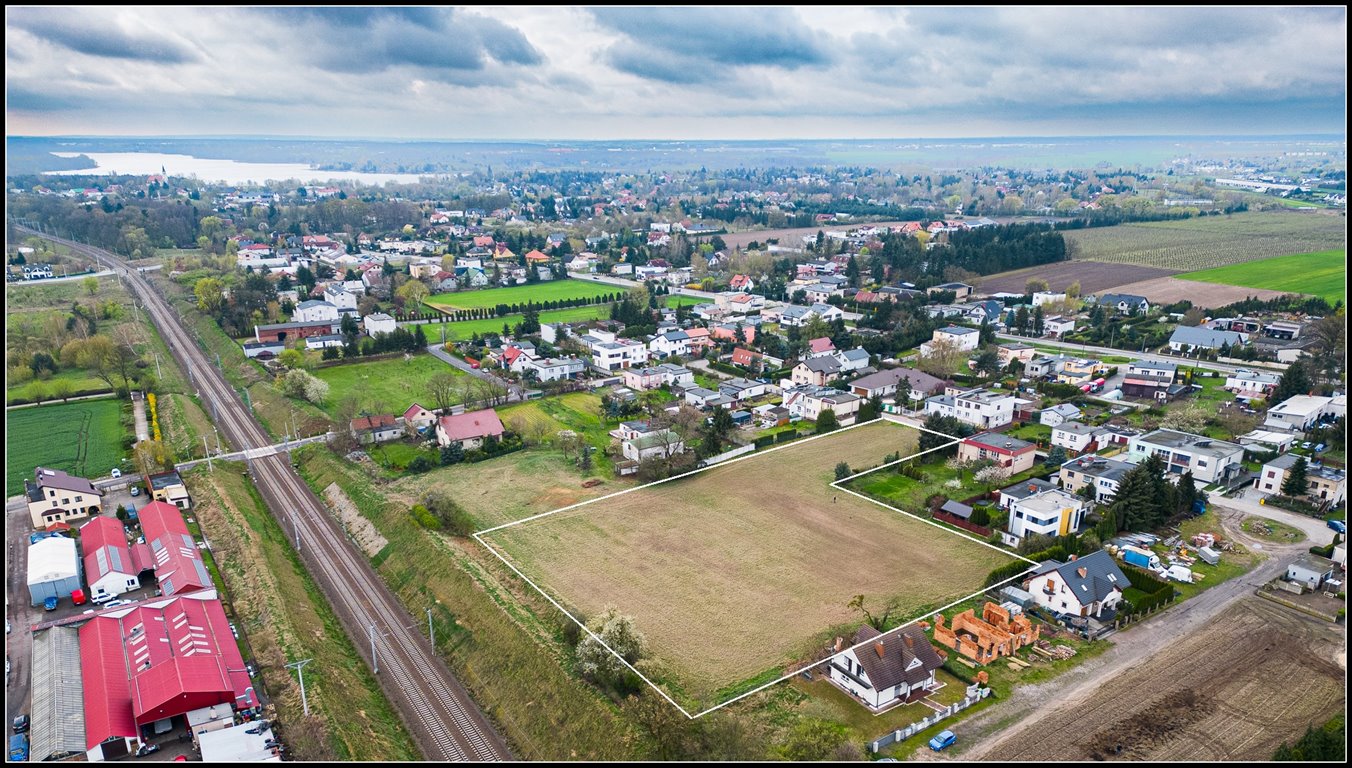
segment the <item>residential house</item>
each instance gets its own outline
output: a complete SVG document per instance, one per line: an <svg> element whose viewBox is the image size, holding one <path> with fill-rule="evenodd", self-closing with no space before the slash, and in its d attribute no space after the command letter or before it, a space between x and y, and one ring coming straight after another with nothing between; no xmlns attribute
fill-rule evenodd
<svg viewBox="0 0 1352 768"><path fill-rule="evenodd" d="M954 395L944 395L931 397L925 401L925 412L952 416L963 422L985 429L997 428L1012 422L1016 404L1023 401L1013 395L1006 392L982 389L975 389Z"/></svg>
<svg viewBox="0 0 1352 768"><path fill-rule="evenodd" d="M585 371L586 367L585 361L575 358L537 358L532 355L523 355L524 361L520 367L524 376L533 371L538 382L547 382L579 378Z"/></svg>
<svg viewBox="0 0 1352 768"><path fill-rule="evenodd" d="M1201 349L1212 350L1217 350L1224 346L1235 348L1243 345L1247 340L1246 334L1231 331L1217 330L1186 326L1178 326L1174 331L1169 340L1170 349L1175 352L1190 352Z"/></svg>
<svg viewBox="0 0 1352 768"><path fill-rule="evenodd" d="M1263 427L1299 432L1305 432L1323 421L1345 414L1345 406L1340 410L1331 397L1304 395L1295 395L1268 409Z"/></svg>
<svg viewBox="0 0 1352 768"><path fill-rule="evenodd" d="M1086 486L1093 486L1093 500L1100 503L1107 503L1114 497L1120 488L1121 480L1135 465L1126 461L1094 455L1085 455L1065 461L1058 474L1064 490L1079 495Z"/></svg>
<svg viewBox="0 0 1352 768"><path fill-rule="evenodd" d="M1325 466L1321 463L1307 462L1306 472L1307 484L1306 491L1303 495L1318 503L1336 506L1345 500L1345 471ZM1300 459L1299 455L1288 453L1277 457L1264 465L1255 481L1255 487L1262 493L1270 495L1283 494L1282 487L1290 470Z"/></svg>
<svg viewBox="0 0 1352 768"><path fill-rule="evenodd" d="M1070 384L1078 386L1088 383L1097 378L1106 376L1108 372L1108 366L1097 359L1077 358L1071 358L1063 361L1056 375L1056 383Z"/></svg>
<svg viewBox="0 0 1352 768"><path fill-rule="evenodd" d="M1240 445L1198 435L1165 429L1160 429L1134 438L1130 441L1126 459L1134 464L1139 463L1152 454L1158 454L1163 459L1168 472L1178 476L1190 470L1196 481L1203 484L1227 483L1236 478L1244 471L1242 465L1244 450Z"/></svg>
<svg viewBox="0 0 1352 768"><path fill-rule="evenodd" d="M825 355L831 355L837 351L830 337L823 337L809 340L808 345L808 357L813 358Z"/></svg>
<svg viewBox="0 0 1352 768"><path fill-rule="evenodd" d="M613 332L599 329L592 329L580 337L580 341L587 345L591 351L593 367L606 371L620 370L643 364L649 360L649 350L645 344L636 340L620 338Z"/></svg>
<svg viewBox="0 0 1352 768"><path fill-rule="evenodd" d="M868 367L870 356L868 352L861 347L849 350L843 350L836 352L835 357L840 362L841 368L841 374L844 375L863 370Z"/></svg>
<svg viewBox="0 0 1352 768"><path fill-rule="evenodd" d="M349 292L339 283L334 283L325 288L323 295L323 301L327 302L337 308L340 313L346 310L357 311L357 296Z"/></svg>
<svg viewBox="0 0 1352 768"><path fill-rule="evenodd" d="M991 432L984 432L962 439L958 449L958 458L965 461L990 461L1008 470L1010 475L1015 475L1032 468L1035 462L1036 447L1033 443L999 433Z"/></svg>
<svg viewBox="0 0 1352 768"><path fill-rule="evenodd" d="M827 283L818 282L809 285L801 289L805 294L808 301L814 303L826 303L828 299L834 296L844 296L844 290L843 286L825 284Z"/></svg>
<svg viewBox="0 0 1352 768"><path fill-rule="evenodd" d="M665 383L666 379L662 370L656 367L645 367L643 368L629 368L622 371L624 385L636 390L647 390L659 388Z"/></svg>
<svg viewBox="0 0 1352 768"><path fill-rule="evenodd" d="M622 455L628 460L636 462L655 458L667 458L685 452L685 444L679 435L670 429L664 428L656 430L652 430L632 438L621 442Z"/></svg>
<svg viewBox="0 0 1352 768"><path fill-rule="evenodd" d="M786 327L800 327L806 324L812 316L821 317L824 321L829 322L837 318L843 318L844 314L840 308L825 304L814 304L807 307L792 305L785 306L779 312L779 325Z"/></svg>
<svg viewBox="0 0 1352 768"><path fill-rule="evenodd" d="M481 447L484 439L490 436L501 438L505 430L499 417L492 408L452 415L443 415L438 420L436 430L437 441L443 448L458 443L465 451Z"/></svg>
<svg viewBox="0 0 1352 768"><path fill-rule="evenodd" d="M1024 368L1025 376L1032 379L1039 379L1056 374L1064 363L1069 358L1063 355L1043 356L1035 357L1025 363Z"/></svg>
<svg viewBox="0 0 1352 768"><path fill-rule="evenodd" d="M405 429L417 434L423 434L427 430L435 425L437 421L437 415L433 412L414 402L403 414L402 418Z"/></svg>
<svg viewBox="0 0 1352 768"><path fill-rule="evenodd" d="M791 415L816 421L822 411L829 409L835 413L841 426L853 423L862 401L855 395L828 387L809 385L800 385L783 390L783 398L782 405L789 410Z"/></svg>
<svg viewBox="0 0 1352 768"><path fill-rule="evenodd" d="M1054 560L1043 561L1030 577L1023 581L1023 587L1033 598L1037 605L1055 613L1109 620L1115 615L1117 606L1122 602L1124 590L1131 585L1129 580L1112 557L1103 549L1082 557L1073 557L1066 563Z"/></svg>
<svg viewBox="0 0 1352 768"><path fill-rule="evenodd" d="M697 355L714 346L710 330L706 328L698 327L692 327L684 330L687 337L687 344L691 354Z"/></svg>
<svg viewBox="0 0 1352 768"><path fill-rule="evenodd" d="M611 274L616 275L633 275L634 269L632 264L628 263L617 263L611 267Z"/></svg>
<svg viewBox="0 0 1352 768"><path fill-rule="evenodd" d="M1039 494L1045 491L1058 488L1056 483L1040 478L1031 478L1025 481L1008 486L997 491L998 506L1001 510L1009 511L1014 502Z"/></svg>
<svg viewBox="0 0 1352 768"><path fill-rule="evenodd" d="M685 356L690 354L690 337L685 331L675 330L656 335L648 342L648 347L653 357L665 357L673 355Z"/></svg>
<svg viewBox="0 0 1352 768"><path fill-rule="evenodd" d="M850 384L851 392L865 399L876 397L890 397L896 394L901 380L906 379L911 386L911 401L919 401L933 393L942 391L944 384L942 380L920 371L908 368L893 368L879 371L857 379Z"/></svg>
<svg viewBox="0 0 1352 768"><path fill-rule="evenodd" d="M325 321L336 322L341 318L337 307L327 301L315 300L308 300L297 305L292 317L294 322L312 322Z"/></svg>
<svg viewBox="0 0 1352 768"><path fill-rule="evenodd" d="M771 387L768 383L738 377L724 381L719 384L719 393L738 403L759 397L770 391Z"/></svg>
<svg viewBox="0 0 1352 768"><path fill-rule="evenodd" d="M368 335L373 337L379 334L386 334L393 333L397 328L397 324L394 318L387 314L381 313L373 313L363 318L362 322L365 330Z"/></svg>
<svg viewBox="0 0 1352 768"><path fill-rule="evenodd" d="M631 421L624 421L615 429L608 433L617 441L622 441L631 440L645 434L651 433L655 429L648 420L635 420Z"/></svg>
<svg viewBox="0 0 1352 768"><path fill-rule="evenodd" d="M737 323L721 323L709 329L711 338L717 340L724 340L736 343L753 343L756 335L756 326Z"/></svg>
<svg viewBox="0 0 1352 768"><path fill-rule="evenodd" d="M1060 446L1076 454L1088 451L1096 450L1100 447L1098 443L1098 436L1101 432L1100 428L1075 421L1064 421L1053 428L1050 444L1054 446Z"/></svg>
<svg viewBox="0 0 1352 768"><path fill-rule="evenodd" d="M854 634L853 645L858 647L845 648L842 641L837 642L837 653L829 663L829 680L862 703L871 711L879 712L897 704L925 696L937 687L935 672L944 662L932 646L919 626L911 625L883 634L866 623Z"/></svg>
<svg viewBox="0 0 1352 768"><path fill-rule="evenodd" d="M1150 309L1149 301L1143 296L1128 294L1106 293L1097 298L1097 304L1118 314L1147 314Z"/></svg>
<svg viewBox="0 0 1352 768"><path fill-rule="evenodd" d="M1323 586L1333 575L1337 565L1330 559L1321 557L1311 554L1301 554L1295 561L1289 564L1285 575L1286 581L1298 583L1310 590L1316 590Z"/></svg>
<svg viewBox="0 0 1352 768"><path fill-rule="evenodd" d="M26 501L33 528L41 530L55 523L63 523L75 518L100 514L102 492L86 479L70 475L60 470L37 467L34 471L35 480L24 480Z"/></svg>
<svg viewBox="0 0 1352 768"><path fill-rule="evenodd" d="M749 275L737 274L731 278L729 285L731 290L747 293L754 291L755 287L755 283Z"/></svg>
<svg viewBox="0 0 1352 768"><path fill-rule="evenodd" d="M326 334L317 336L310 336L305 339L306 349L321 350L328 348L335 348L344 346L345 340L344 336L340 334Z"/></svg>
<svg viewBox="0 0 1352 768"><path fill-rule="evenodd" d="M1039 411L1039 423L1053 427L1057 426L1067 421L1073 421L1079 419L1083 413L1078 407L1069 403L1062 403Z"/></svg>
<svg viewBox="0 0 1352 768"><path fill-rule="evenodd" d="M694 382L694 375L692 371L686 367L670 363L663 363L656 366L662 372L664 379L664 383L673 388L687 386L692 386Z"/></svg>
<svg viewBox="0 0 1352 768"><path fill-rule="evenodd" d="M1007 531L1001 531L1001 537L1007 545L1017 547L1023 538L1034 535L1042 535L1054 537L1078 533L1089 505L1084 499L1059 489L1052 489L1015 501L1011 505Z"/></svg>
<svg viewBox="0 0 1352 768"><path fill-rule="evenodd" d="M979 330L952 325L935 330L931 341L923 343L919 348L920 356L927 357L933 353L934 345L940 342L947 342L960 351L973 351L979 346Z"/></svg>
<svg viewBox="0 0 1352 768"><path fill-rule="evenodd" d="M1151 360L1139 360L1129 363L1121 388L1125 397L1156 398L1173 384L1176 374L1177 363Z"/></svg>
<svg viewBox="0 0 1352 768"><path fill-rule="evenodd" d="M1019 342L1006 342L999 345L997 350L1001 367L1005 367L1015 360L1025 364L1037 356L1037 350L1030 345Z"/></svg>
<svg viewBox="0 0 1352 768"><path fill-rule="evenodd" d="M152 500L168 503L185 510L191 507L191 498L181 477L175 469L166 472L145 476L145 483Z"/></svg>
<svg viewBox="0 0 1352 768"><path fill-rule="evenodd" d="M694 407L702 409L715 403L713 402L721 398L726 399L720 392L697 386L687 389L684 393L684 398L686 403Z"/></svg>
<svg viewBox="0 0 1352 768"><path fill-rule="evenodd" d="M1060 338L1067 334L1076 331L1076 318L1069 316L1055 315L1050 317L1044 318L1043 324L1044 334L1049 337L1054 338Z"/></svg>
<svg viewBox="0 0 1352 768"><path fill-rule="evenodd" d="M1281 377L1277 374L1243 369L1238 369L1227 376L1225 384L1226 389L1244 398L1265 398L1269 396L1279 383Z"/></svg>
<svg viewBox="0 0 1352 768"><path fill-rule="evenodd" d="M403 426L398 424L394 416L389 414L381 414L360 417L350 421L350 429L353 436L361 444L379 443L397 439L404 436Z"/></svg>
<svg viewBox="0 0 1352 768"><path fill-rule="evenodd" d="M762 367L762 354L748 349L738 347L734 349L731 360L732 364L752 370L754 372L759 372Z"/></svg>
<svg viewBox="0 0 1352 768"><path fill-rule="evenodd" d="M823 386L829 381L839 376L842 368L840 361L835 356L829 355L818 357L813 357L798 363L791 371L791 381L796 385L810 385Z"/></svg>
<svg viewBox="0 0 1352 768"><path fill-rule="evenodd" d="M1067 300L1067 294L1063 292L1041 291L1037 291L1032 294L1032 303L1034 307L1041 306Z"/></svg>

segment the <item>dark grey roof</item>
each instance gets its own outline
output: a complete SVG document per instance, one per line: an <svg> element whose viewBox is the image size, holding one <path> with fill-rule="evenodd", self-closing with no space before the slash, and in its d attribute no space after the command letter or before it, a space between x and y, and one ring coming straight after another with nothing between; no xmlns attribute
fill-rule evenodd
<svg viewBox="0 0 1352 768"><path fill-rule="evenodd" d="M1123 476L1137 465L1125 461L1093 455L1089 455L1072 459L1064 463L1062 467L1078 472L1087 477L1094 477L1116 482L1120 481Z"/></svg>
<svg viewBox="0 0 1352 768"><path fill-rule="evenodd" d="M949 499L943 504L940 509L945 512L964 519L969 519L973 511L971 506Z"/></svg>
<svg viewBox="0 0 1352 768"><path fill-rule="evenodd" d="M37 484L42 488L50 487L77 493L89 493L102 496L102 492L98 490L86 479L70 475L62 471L38 467L34 469Z"/></svg>
<svg viewBox="0 0 1352 768"><path fill-rule="evenodd" d="M1033 574L1033 578L1055 571L1059 574L1067 586L1082 604L1101 601L1110 596L1115 589L1126 589L1130 584L1129 580L1106 551L1100 550L1091 554L1066 563L1053 560L1044 561Z"/></svg>
<svg viewBox="0 0 1352 768"><path fill-rule="evenodd" d="M833 356L829 355L824 355L819 357L807 359L801 363L814 373L833 373L838 372L841 368L841 362Z"/></svg>
<svg viewBox="0 0 1352 768"><path fill-rule="evenodd" d="M874 690L885 690L901 683L912 685L926 680L934 670L942 666L942 660L918 626L912 625L890 633L879 641L880 633L870 625L864 625L855 633L854 644L870 643L853 650ZM920 665L907 669L915 659L920 661ZM880 656L878 649L879 645L883 651Z"/></svg>
<svg viewBox="0 0 1352 768"><path fill-rule="evenodd" d="M1242 336L1238 332L1208 329L1186 326L1178 326L1169 339L1170 343L1174 343L1211 348L1217 348L1224 344L1234 345L1242 343Z"/></svg>
<svg viewBox="0 0 1352 768"><path fill-rule="evenodd" d="M1104 293L1098 300L1098 304L1116 304L1124 302L1130 305L1140 305L1149 303L1146 297L1130 294Z"/></svg>
<svg viewBox="0 0 1352 768"><path fill-rule="evenodd" d="M1032 479L1006 487L999 492L1002 498L1007 496L1018 500L1049 490L1057 488L1056 484L1042 478L1032 478Z"/></svg>

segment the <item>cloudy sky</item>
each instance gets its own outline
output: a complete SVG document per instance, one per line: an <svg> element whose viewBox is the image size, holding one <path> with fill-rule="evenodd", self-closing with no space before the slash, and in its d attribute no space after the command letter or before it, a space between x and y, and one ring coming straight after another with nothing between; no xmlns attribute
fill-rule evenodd
<svg viewBox="0 0 1352 768"><path fill-rule="evenodd" d="M704 139L1345 132L1346 8L790 8L319 8L283 9L9 8L6 14L6 116L9 135L208 135L245 134L411 138Z"/></svg>

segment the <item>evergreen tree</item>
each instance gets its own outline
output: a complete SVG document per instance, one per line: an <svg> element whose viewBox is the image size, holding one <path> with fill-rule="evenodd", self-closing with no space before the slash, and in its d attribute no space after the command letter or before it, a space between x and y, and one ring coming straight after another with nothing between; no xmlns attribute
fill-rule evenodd
<svg viewBox="0 0 1352 768"><path fill-rule="evenodd" d="M1282 376L1269 401L1269 407L1274 406L1294 396L1309 393L1312 387L1312 383L1303 361L1298 360L1289 366Z"/></svg>
<svg viewBox="0 0 1352 768"><path fill-rule="evenodd" d="M986 319L983 319L980 326L978 342L980 346L985 346L996 342L995 330Z"/></svg>
<svg viewBox="0 0 1352 768"><path fill-rule="evenodd" d="M909 379L903 376L898 380L895 398L895 402L905 408L909 408L911 403L910 398L913 388Z"/></svg>
<svg viewBox="0 0 1352 768"><path fill-rule="evenodd" d="M1020 305L1016 311L1015 318L1015 327L1020 334L1026 334L1029 322L1029 313L1027 307Z"/></svg>
<svg viewBox="0 0 1352 768"><path fill-rule="evenodd" d="M823 434L839 428L838 418L832 409L828 408L820 412L816 421L815 428L815 434Z"/></svg>
<svg viewBox="0 0 1352 768"><path fill-rule="evenodd" d="M1286 474L1281 486L1282 495L1297 497L1304 495L1308 489L1308 463L1304 456L1300 456Z"/></svg>

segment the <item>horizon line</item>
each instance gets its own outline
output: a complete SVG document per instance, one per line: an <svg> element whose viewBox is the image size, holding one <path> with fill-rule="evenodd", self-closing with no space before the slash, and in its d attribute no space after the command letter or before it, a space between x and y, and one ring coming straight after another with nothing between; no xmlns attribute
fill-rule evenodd
<svg viewBox="0 0 1352 768"><path fill-rule="evenodd" d="M522 143L596 143L619 142L703 143L827 142L906 141L959 141L1005 139L1091 139L1258 138L1327 137L1347 139L1345 132L1263 133L1172 133L1150 134L1022 134L947 136L895 136L811 138L805 137L729 138L635 138L617 137L595 138L462 138L359 136L288 134L6 134L6 139L30 139L139 140L152 139L175 140L262 140L379 142L402 143Z"/></svg>

